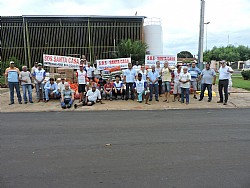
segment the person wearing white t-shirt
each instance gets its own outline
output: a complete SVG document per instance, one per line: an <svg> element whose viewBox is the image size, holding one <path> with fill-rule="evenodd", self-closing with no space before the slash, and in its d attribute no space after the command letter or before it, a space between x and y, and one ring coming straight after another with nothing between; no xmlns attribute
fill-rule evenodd
<svg viewBox="0 0 250 188"><path fill-rule="evenodd" d="M219 103L224 103L222 104L227 105L228 97L228 87L229 81L231 74L232 73L234 72L232 68L227 66L226 65L226 60L225 62L224 60L220 62L221 66L218 71L219 73L219 80L218 87L220 99L220 100L216 102ZM223 101L223 93L222 91L224 87L224 94L225 96Z"/></svg>
<svg viewBox="0 0 250 188"><path fill-rule="evenodd" d="M141 73L142 75L142 79L146 81L147 81L147 71L144 64L142 64L141 69L141 71L140 69L138 73Z"/></svg>
<svg viewBox="0 0 250 188"><path fill-rule="evenodd" d="M183 73L180 74L180 79L179 79L181 90L181 103L184 103L184 94L186 97L186 104L189 104L189 98L190 88L190 84L191 76L189 72L188 74L188 68L186 67L183 68Z"/></svg>
<svg viewBox="0 0 250 188"><path fill-rule="evenodd" d="M177 65L177 70L174 71L174 92L173 90L174 97L173 102L177 101L176 100L176 97L178 101L180 101L181 89L179 80L180 78L180 74L182 73L181 71L182 67L181 65Z"/></svg>
<svg viewBox="0 0 250 188"><path fill-rule="evenodd" d="M84 68L86 68L87 76L89 80L92 79L94 79L94 69L91 65L90 67L90 62L87 62L87 66Z"/></svg>
<svg viewBox="0 0 250 188"><path fill-rule="evenodd" d="M98 102L100 102L100 104L104 104L101 99L101 94L99 90L95 88L98 86L95 84L93 84L92 88L89 90L87 92L85 101L83 101L82 106L88 105L86 106L91 106ZM75 108L76 108L80 105L75 104L74 107Z"/></svg>
<svg viewBox="0 0 250 188"><path fill-rule="evenodd" d="M24 104L27 104L27 90L28 92L29 102L32 103L33 103L32 98L32 85L31 80L32 76L30 72L28 71L27 70L27 66L23 66L22 68L23 70L19 75L19 79L21 82L23 93Z"/></svg>
<svg viewBox="0 0 250 188"><path fill-rule="evenodd" d="M42 67L42 63L38 63L38 67L34 72L32 76L33 76L36 89L36 94L37 102L40 102L41 97L40 94L40 88L42 91L42 95L43 95L42 97L45 103L44 88L44 81L46 74L45 70Z"/></svg>
<svg viewBox="0 0 250 188"><path fill-rule="evenodd" d="M76 75L78 87L78 92L80 96L79 102L81 102L83 100L84 92L85 94L86 80L87 74L85 70L84 71L84 66L80 64L79 68L81 69L79 70L77 70Z"/></svg>
<svg viewBox="0 0 250 188"><path fill-rule="evenodd" d="M150 91L146 88L148 88L147 85L147 81L146 81L142 79L142 75L140 72L138 75L138 79L135 81L134 86L135 92L137 96L139 104L140 103L142 103L143 97L146 99L145 104L151 105L148 103L149 95Z"/></svg>

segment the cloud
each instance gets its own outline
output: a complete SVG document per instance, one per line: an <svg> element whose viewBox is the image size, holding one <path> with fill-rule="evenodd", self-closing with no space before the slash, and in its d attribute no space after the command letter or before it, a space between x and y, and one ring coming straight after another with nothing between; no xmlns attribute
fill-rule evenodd
<svg viewBox="0 0 250 188"><path fill-rule="evenodd" d="M161 18L162 22L164 48L164 52L174 54L183 50L187 50L194 54L198 53L199 26L200 16L200 0L184 0L180 1L166 0L118 0L107 0L105 1L97 0L22 0L18 1L14 0L9 0L7 1L1 1L0 8L1 15L112 15L133 16L137 10L139 16L156 17ZM208 47L209 49L215 46L224 46L228 44L228 34L229 36L229 43L237 45L250 45L250 27L249 23L250 17L250 0L206 0L205 21L210 21L211 23L207 26L208 38Z"/></svg>

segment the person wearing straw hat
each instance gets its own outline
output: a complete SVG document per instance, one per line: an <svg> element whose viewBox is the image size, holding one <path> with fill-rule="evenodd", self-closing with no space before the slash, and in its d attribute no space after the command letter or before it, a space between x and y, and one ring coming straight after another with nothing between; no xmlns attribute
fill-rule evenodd
<svg viewBox="0 0 250 188"><path fill-rule="evenodd" d="M20 93L19 80L19 75L20 73L19 69L15 67L15 65L14 61L10 61L10 67L5 70L5 84L9 83L8 84L8 85L10 93L10 101L9 105L15 104L14 103L14 88L15 88L17 95L19 104L22 104L22 98Z"/></svg>

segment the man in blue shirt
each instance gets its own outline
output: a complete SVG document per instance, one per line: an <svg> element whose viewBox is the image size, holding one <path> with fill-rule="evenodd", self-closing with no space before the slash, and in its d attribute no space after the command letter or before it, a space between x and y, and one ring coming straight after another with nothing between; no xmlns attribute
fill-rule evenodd
<svg viewBox="0 0 250 188"><path fill-rule="evenodd" d="M10 67L6 69L5 74L5 81L6 85L8 82L8 86L10 91L10 101L9 105L10 105L14 104L14 89L15 87L16 91L18 99L19 104L22 104L22 98L20 93L19 80L19 76L20 72L18 68L15 67L15 65L14 61L10 61Z"/></svg>
<svg viewBox="0 0 250 188"><path fill-rule="evenodd" d="M58 92L58 87L57 83L54 82L54 78L50 78L48 82L46 83L44 87L45 91L45 93L46 101L44 102L48 102L49 101L49 97L52 97L57 98L59 93Z"/></svg>
<svg viewBox="0 0 250 188"><path fill-rule="evenodd" d="M124 81L126 84L126 96L125 100L128 100L129 98L129 90L130 88L131 98L133 101L134 99L134 95L133 84L134 84L137 73L136 70L135 71L132 67L132 64L130 63L128 63L128 68L129 69L125 70L124 75Z"/></svg>
<svg viewBox="0 0 250 188"><path fill-rule="evenodd" d="M200 69L196 67L196 63L194 62L192 62L192 64L190 68L188 70L189 74L190 72L191 78L190 83L193 88L194 94L194 98L197 99L196 95L198 80L198 78L201 73Z"/></svg>
<svg viewBox="0 0 250 188"><path fill-rule="evenodd" d="M154 65L150 68L152 68L152 71L149 72L147 76L149 78L150 84L150 97L149 101L152 101L153 95L153 89L155 93L155 99L158 103L159 102L158 97L158 83L159 73L155 70L155 66Z"/></svg>

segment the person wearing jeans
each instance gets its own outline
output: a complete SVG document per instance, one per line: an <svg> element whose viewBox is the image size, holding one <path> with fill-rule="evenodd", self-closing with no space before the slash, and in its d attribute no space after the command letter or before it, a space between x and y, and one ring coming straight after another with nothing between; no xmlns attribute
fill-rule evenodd
<svg viewBox="0 0 250 188"><path fill-rule="evenodd" d="M150 97L149 101L152 101L153 95L153 90L155 93L155 99L158 103L159 102L158 97L158 90L159 92L158 83L159 73L155 70L155 66L154 65L151 67L152 69L153 70L148 73L148 77L150 82L149 88L150 90Z"/></svg>
<svg viewBox="0 0 250 188"><path fill-rule="evenodd" d="M137 73L135 69L132 68L132 64L130 63L128 63L128 69L125 70L124 75L124 81L126 84L126 96L125 100L128 100L129 98L129 91L130 89L131 99L134 100L134 93L133 84L134 84Z"/></svg>
<svg viewBox="0 0 250 188"><path fill-rule="evenodd" d="M210 68L210 64L206 64L206 68L203 70L202 71L200 77L202 80L201 90L200 97L199 101L202 101L204 97L204 93L207 87L208 93L208 102L211 102L212 98L212 84L215 85L216 78L216 74L214 70Z"/></svg>
<svg viewBox="0 0 250 188"><path fill-rule="evenodd" d="M183 73L180 74L180 78L179 81L181 85L181 103L184 103L184 94L186 97L186 103L188 106L189 102L189 98L190 88L190 84L191 76L189 72L188 74L188 68L186 67L183 68Z"/></svg>
<svg viewBox="0 0 250 188"><path fill-rule="evenodd" d="M71 108L72 104L73 106L74 98L74 91L72 91L69 87L69 83L67 82L64 83L65 88L61 93L61 106L63 109L70 108Z"/></svg>
<svg viewBox="0 0 250 188"><path fill-rule="evenodd" d="M20 72L18 68L15 67L15 65L14 61L11 61L10 63L10 67L5 70L5 81L6 85L8 82L8 85L10 93L10 101L9 105L15 104L14 103L14 88L15 88L17 95L19 104L22 104L22 98L20 93L19 82L19 76Z"/></svg>
<svg viewBox="0 0 250 188"><path fill-rule="evenodd" d="M21 82L23 93L23 95L24 103L27 104L27 92L28 90L28 94L29 102L32 103L33 103L32 98L32 88L31 77L32 77L30 72L28 71L27 70L27 66L23 66L22 69L22 70L19 76L19 79Z"/></svg>

